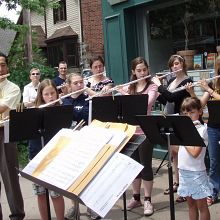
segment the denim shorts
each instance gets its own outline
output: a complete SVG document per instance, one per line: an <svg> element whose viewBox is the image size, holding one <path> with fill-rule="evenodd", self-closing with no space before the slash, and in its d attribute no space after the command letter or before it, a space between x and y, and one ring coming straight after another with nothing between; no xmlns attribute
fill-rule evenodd
<svg viewBox="0 0 220 220"><path fill-rule="evenodd" d="M206 171L190 171L179 169L179 185L177 193L179 196L186 197L191 197L194 199L202 199L207 197L208 196L212 195L213 189L213 188L210 182L209 183L208 177Z"/></svg>
<svg viewBox="0 0 220 220"><path fill-rule="evenodd" d="M31 184L33 185L34 194L37 195L42 195L46 194L46 189L43 187L35 183ZM49 189L49 193L52 199L53 198L57 198L61 195L59 194L54 191L50 191Z"/></svg>

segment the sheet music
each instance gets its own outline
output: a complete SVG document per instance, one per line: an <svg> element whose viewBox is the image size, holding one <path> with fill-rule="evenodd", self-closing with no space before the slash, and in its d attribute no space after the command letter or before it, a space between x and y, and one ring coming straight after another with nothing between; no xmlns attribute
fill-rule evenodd
<svg viewBox="0 0 220 220"><path fill-rule="evenodd" d="M90 208L102 217L106 215L123 193L128 187L143 168L143 166L129 157L126 156L120 153L115 153L112 157L83 191L80 195L81 200Z"/></svg>
<svg viewBox="0 0 220 220"><path fill-rule="evenodd" d="M127 135L120 132L116 132L121 134L121 136L117 134L109 129L101 128L96 128L87 126L79 131L74 132L69 129L62 129L29 164L25 167L24 172L31 174L45 157L58 144L62 149L57 156L55 156L51 162L43 169L37 177L39 179L62 189L66 190L88 166L94 159L106 143L114 143L120 144Z"/></svg>

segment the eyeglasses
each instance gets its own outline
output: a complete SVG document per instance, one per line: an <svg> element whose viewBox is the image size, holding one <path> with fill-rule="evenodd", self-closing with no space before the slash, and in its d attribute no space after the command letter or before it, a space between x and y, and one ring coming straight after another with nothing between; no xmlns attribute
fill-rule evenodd
<svg viewBox="0 0 220 220"><path fill-rule="evenodd" d="M31 73L31 75L35 76L33 75L37 76L41 74L40 73Z"/></svg>

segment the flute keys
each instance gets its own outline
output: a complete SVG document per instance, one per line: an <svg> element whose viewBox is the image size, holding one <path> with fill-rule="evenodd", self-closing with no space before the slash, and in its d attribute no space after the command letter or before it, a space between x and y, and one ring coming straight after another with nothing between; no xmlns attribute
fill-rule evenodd
<svg viewBox="0 0 220 220"><path fill-rule="evenodd" d="M23 103L18 103L16 106L16 112L23 112L23 111L25 107L24 108L24 103L22 102Z"/></svg>

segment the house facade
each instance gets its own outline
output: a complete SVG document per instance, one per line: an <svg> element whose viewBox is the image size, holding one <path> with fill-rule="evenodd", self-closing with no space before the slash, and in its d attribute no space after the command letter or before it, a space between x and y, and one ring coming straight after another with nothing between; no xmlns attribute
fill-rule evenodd
<svg viewBox="0 0 220 220"><path fill-rule="evenodd" d="M2 30L4 29L0 29L0 43L1 41L0 48L0 52L5 54L8 55L12 44L14 40L16 33L15 31L8 29Z"/></svg>
<svg viewBox="0 0 220 220"><path fill-rule="evenodd" d="M83 68L92 55L104 55L104 46L102 27L101 0L96 0L92 1L86 0L59 0L60 6L58 9L46 8L44 15L39 15L35 13L31 12L31 27L42 37L38 36L38 42L45 42L45 45L38 45L45 51L46 51L48 62L52 67L57 67L59 61L63 60L67 62L69 68L80 68L80 64ZM42 31L44 32L44 36L42 35Z"/></svg>

